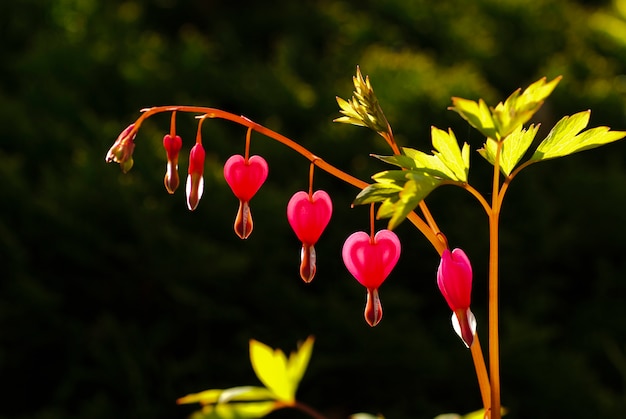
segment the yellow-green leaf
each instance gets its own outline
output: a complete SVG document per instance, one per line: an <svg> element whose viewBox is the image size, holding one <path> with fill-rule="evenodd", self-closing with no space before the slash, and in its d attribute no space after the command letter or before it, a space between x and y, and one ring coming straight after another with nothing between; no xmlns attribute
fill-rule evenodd
<svg viewBox="0 0 626 419"><path fill-rule="evenodd" d="M453 105L449 109L456 112L472 126L478 130L484 135L489 138L496 138L496 130L491 112L485 102L481 99L477 102L470 100L457 97L453 97L452 100Z"/></svg>
<svg viewBox="0 0 626 419"><path fill-rule="evenodd" d="M531 125L526 131L520 124L518 128L505 138L502 142L502 147L500 157L500 169L505 175L509 175L529 148L538 130L539 126ZM482 149L477 150L487 161L494 165L497 146L497 141L488 138Z"/></svg>
<svg viewBox="0 0 626 419"><path fill-rule="evenodd" d="M449 168L446 165L438 156L425 153L421 151L405 147L401 150L405 153L405 155L413 160L413 169L417 171L424 171L434 176L451 180L456 180L456 177L453 171Z"/></svg>
<svg viewBox="0 0 626 419"><path fill-rule="evenodd" d="M433 419L483 419L485 414L485 409L481 409L476 411L469 413L465 415L461 415L454 413L450 413L438 415ZM506 409L501 408L501 415L504 416L507 414Z"/></svg>
<svg viewBox="0 0 626 419"><path fill-rule="evenodd" d="M259 379L269 390L273 392L277 399L285 402L292 403L295 399L295 388L293 388L287 373L287 359L283 351L279 349L275 350L264 344L255 340L250 340L250 355L251 363L255 373Z"/></svg>
<svg viewBox="0 0 626 419"><path fill-rule="evenodd" d="M288 360L283 351L279 349L273 349L266 345L255 340L250 340L250 357L253 368L260 381L272 392L276 399L288 403L294 403L296 391L310 360L314 339L311 335L296 351L291 353Z"/></svg>
<svg viewBox="0 0 626 419"><path fill-rule="evenodd" d="M517 90L506 99L504 103L500 102L492 111L492 118L500 139L504 139L510 134L528 121L539 109L543 105L544 101L552 92L561 79L560 76L547 83L545 77L535 82L528 87L520 94L521 89Z"/></svg>
<svg viewBox="0 0 626 419"><path fill-rule="evenodd" d="M277 403L272 401L266 402L257 402L235 403L220 404L213 406L206 406L201 410L196 412L191 415L191 419L252 419L261 418L267 415L277 408Z"/></svg>
<svg viewBox="0 0 626 419"><path fill-rule="evenodd" d="M222 389L213 389L187 395L178 399L177 402L179 404L185 404L198 403L206 405L211 404L215 404L223 391Z"/></svg>
<svg viewBox="0 0 626 419"><path fill-rule="evenodd" d="M384 416L383 416L379 414L378 415L374 415L366 413L355 413L357 414L353 414L348 418L351 419L384 419Z"/></svg>
<svg viewBox="0 0 626 419"><path fill-rule="evenodd" d="M431 129L432 144L436 151L435 154L447 168L451 171L454 176L454 180L466 182L469 169L469 154L466 159L462 154L457 140L452 130L450 128L447 132L439 129L433 126Z"/></svg>
<svg viewBox="0 0 626 419"><path fill-rule="evenodd" d="M610 131L610 128L602 126L582 131L587 125L590 117L590 111L584 111L570 116L566 116L559 121L553 128L548 135L540 144L531 158L532 161L540 161L569 155L577 152L594 148L626 137L626 132L620 131Z"/></svg>
<svg viewBox="0 0 626 419"><path fill-rule="evenodd" d="M221 403L225 403L233 401L256 401L271 400L275 399L274 394L266 388L262 387L248 386L242 386L226 389L215 389L207 390L197 393L187 395L178 399L177 404L185 404L198 403L204 405L212 405Z"/></svg>
<svg viewBox="0 0 626 419"><path fill-rule="evenodd" d="M308 366L311 357L314 341L314 336L309 336L299 347L296 351L291 354L288 361L288 372L289 378L294 388L294 394Z"/></svg>

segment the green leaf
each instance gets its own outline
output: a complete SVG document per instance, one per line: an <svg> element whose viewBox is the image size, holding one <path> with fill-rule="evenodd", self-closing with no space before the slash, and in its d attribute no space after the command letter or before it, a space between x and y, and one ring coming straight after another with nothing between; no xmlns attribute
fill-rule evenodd
<svg viewBox="0 0 626 419"><path fill-rule="evenodd" d="M377 182L363 189L357 196L353 204L357 205L375 202L382 202L377 212L377 219L391 218L387 227L392 230L399 225L416 206L433 190L440 185L443 180L423 171L401 170L391 170L376 174L372 178Z"/></svg>
<svg viewBox="0 0 626 419"><path fill-rule="evenodd" d="M295 402L295 394L300 381L308 365L312 349L313 342L313 338L309 337L300 347L298 351L291 354L288 361L283 351L279 349L275 350L264 344L255 340L250 340L250 357L253 369L259 379L274 395L276 399L290 404Z"/></svg>
<svg viewBox="0 0 626 419"><path fill-rule="evenodd" d="M420 170L428 173L433 176L451 180L457 180L455 175L438 156L425 153L421 151L405 147L402 150L405 155L413 160L412 167L404 167L408 169Z"/></svg>
<svg viewBox="0 0 626 419"><path fill-rule="evenodd" d="M470 100L457 97L453 97L452 100L453 106L449 107L449 109L456 112L472 126L475 128L488 138L496 138L496 130L491 113L485 102L481 99L477 102Z"/></svg>
<svg viewBox="0 0 626 419"><path fill-rule="evenodd" d="M311 357L314 341L313 336L309 336L299 347L297 351L292 353L289 358L287 370L289 379L296 390L307 368Z"/></svg>
<svg viewBox="0 0 626 419"><path fill-rule="evenodd" d="M271 391L264 387L246 386L240 386L227 389L215 389L207 390L197 393L187 395L178 399L177 404L185 404L198 403L204 405L210 405L230 402L233 401L265 401L274 400L275 396Z"/></svg>
<svg viewBox="0 0 626 419"><path fill-rule="evenodd" d="M367 413L358 413L350 415L349 419L384 419L384 416L380 415L381 414L375 415L374 415Z"/></svg>
<svg viewBox="0 0 626 419"><path fill-rule="evenodd" d="M402 154L398 155L386 156L372 154L371 156L376 158L387 163L391 164L407 169L417 169L414 159L406 155Z"/></svg>
<svg viewBox="0 0 626 419"><path fill-rule="evenodd" d="M267 415L277 408L277 403L272 401L267 402L257 402L235 403L221 404L203 407L202 410L195 412L191 415L191 419L250 419L261 418Z"/></svg>
<svg viewBox="0 0 626 419"><path fill-rule="evenodd" d="M259 379L268 389L272 391L278 400L289 402L293 402L295 398L295 388L292 387L287 373L287 359L284 353L279 349L274 350L268 346L255 340L250 340L250 356L252 365L256 375Z"/></svg>
<svg viewBox="0 0 626 419"><path fill-rule="evenodd" d="M465 143L464 148L467 148L466 156L463 156L457 140L452 130L446 132L435 127L431 127L432 144L436 151L434 154L453 174L455 180L466 182L469 169L469 147Z"/></svg>
<svg viewBox="0 0 626 419"><path fill-rule="evenodd" d="M495 127L500 139L503 139L530 120L530 119L539 109L543 105L544 101L552 92L561 79L560 76L547 83L545 77L535 82L528 87L520 95L521 89L518 89L506 99L504 103L500 102L492 111L492 116Z"/></svg>
<svg viewBox="0 0 626 419"><path fill-rule="evenodd" d="M537 133L539 126L531 125L526 131L520 124L518 128L505 138L502 143L502 148L500 158L500 169L504 174L508 176L519 162L530 146ZM497 147L497 141L488 138L482 149L477 150L489 163L494 164Z"/></svg>
<svg viewBox="0 0 626 419"><path fill-rule="evenodd" d="M610 131L610 128L602 126L594 128L581 132L588 124L590 116L590 111L584 111L570 116L566 116L559 121L553 128L548 135L539 145L531 158L531 161L540 161L569 155L577 152L594 148L624 138L626 132L620 131Z"/></svg>
<svg viewBox="0 0 626 419"><path fill-rule="evenodd" d="M384 201L389 198L398 194L402 190L402 186L388 183L374 183L361 190L355 199L352 205L361 205Z"/></svg>

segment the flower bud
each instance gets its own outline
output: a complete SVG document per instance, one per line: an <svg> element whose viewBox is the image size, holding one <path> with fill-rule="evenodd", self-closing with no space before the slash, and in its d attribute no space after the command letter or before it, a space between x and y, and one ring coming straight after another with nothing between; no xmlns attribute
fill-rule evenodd
<svg viewBox="0 0 626 419"><path fill-rule="evenodd" d="M474 316L470 309L472 281L472 269L468 256L460 249L455 249L452 251L446 248L442 254L440 263L437 273L437 283L441 292L453 313L452 317L454 329L468 347L471 346L476 329L476 321Z"/></svg>
<svg viewBox="0 0 626 419"><path fill-rule="evenodd" d="M136 133L131 136L129 134L135 126L135 124L131 124L123 131L119 135L113 145L109 150L105 158L108 163L112 161L120 164L120 167L123 173L127 173L132 167L134 162L132 156L135 145L134 140Z"/></svg>
<svg viewBox="0 0 626 419"><path fill-rule="evenodd" d="M182 147L182 141L181 137L177 135L173 137L167 133L163 139L163 145L166 151L167 156L166 173L164 179L164 185L169 194L173 194L179 185L178 164L179 153Z"/></svg>
<svg viewBox="0 0 626 419"><path fill-rule="evenodd" d="M188 172L186 187L187 203L189 210L195 210L203 193L204 184L203 173L204 169L205 153L204 149L201 143L196 143L190 152Z"/></svg>

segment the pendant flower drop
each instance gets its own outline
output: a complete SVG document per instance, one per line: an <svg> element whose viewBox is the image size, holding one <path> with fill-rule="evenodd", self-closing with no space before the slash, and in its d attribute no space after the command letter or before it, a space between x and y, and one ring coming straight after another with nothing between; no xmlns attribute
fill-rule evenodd
<svg viewBox="0 0 626 419"><path fill-rule="evenodd" d="M330 220L332 213L332 202L328 193L322 190L318 190L312 194L302 191L296 192L289 201L287 208L287 215L288 221L296 235L302 243L300 273L301 278L307 283L311 282L316 272L316 254L314 246L317 242Z"/></svg>
<svg viewBox="0 0 626 419"><path fill-rule="evenodd" d="M108 162L113 161L119 164L123 173L127 173L132 167L134 162L132 157L135 145L134 140L136 132L131 136L128 136L135 127L135 124L131 124L121 132L112 146L109 150L105 159Z"/></svg>
<svg viewBox="0 0 626 419"><path fill-rule="evenodd" d="M378 289L389 275L399 259L401 251L401 244L396 234L389 230L380 230L372 237L364 232L357 232L348 237L343 246L342 255L344 263L349 272L355 277L360 284L367 288L367 299L364 317L370 326L376 326L382 318L382 307L379 296Z"/></svg>
<svg viewBox="0 0 626 419"><path fill-rule="evenodd" d="M203 176L205 156L205 151L201 143L196 143L192 148L190 152L189 160L188 175L186 185L186 193L188 209L192 211L195 210L203 194L204 182Z"/></svg>
<svg viewBox="0 0 626 419"><path fill-rule="evenodd" d="M169 194L173 194L179 186L178 163L179 153L182 147L182 140L180 136L176 135L173 138L170 134L166 134L163 139L163 145L167 155L166 173L164 179L164 185Z"/></svg>
<svg viewBox="0 0 626 419"><path fill-rule="evenodd" d="M268 166L266 160L259 156L252 156L246 160L242 155L232 155L226 162L224 166L224 177L234 194L239 200L239 208L234 225L234 229L237 235L242 239L248 238L253 229L253 222L249 205L249 202L265 181L268 175Z"/></svg>
<svg viewBox="0 0 626 419"><path fill-rule="evenodd" d="M457 248L451 251L447 248L442 254L440 263L437 273L437 283L440 290L447 302L453 312L452 321L455 332L459 335L468 348L472 345L476 328L476 319L470 309L472 281L472 269L469 259L463 250Z"/></svg>

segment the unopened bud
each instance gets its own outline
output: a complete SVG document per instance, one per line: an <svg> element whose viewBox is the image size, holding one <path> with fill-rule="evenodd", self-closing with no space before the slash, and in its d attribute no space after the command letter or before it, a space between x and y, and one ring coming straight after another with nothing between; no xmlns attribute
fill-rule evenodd
<svg viewBox="0 0 626 419"><path fill-rule="evenodd" d="M204 184L203 173L204 169L205 153L204 149L201 143L196 143L190 152L188 174L186 186L187 202L188 207L191 211L195 210L203 193Z"/></svg>
<svg viewBox="0 0 626 419"><path fill-rule="evenodd" d="M135 134L131 137L129 134L135 126L135 124L131 124L120 134L108 152L105 158L106 162L115 162L120 164L120 167L123 173L127 173L132 167L134 163L132 157L135 145L134 140Z"/></svg>

